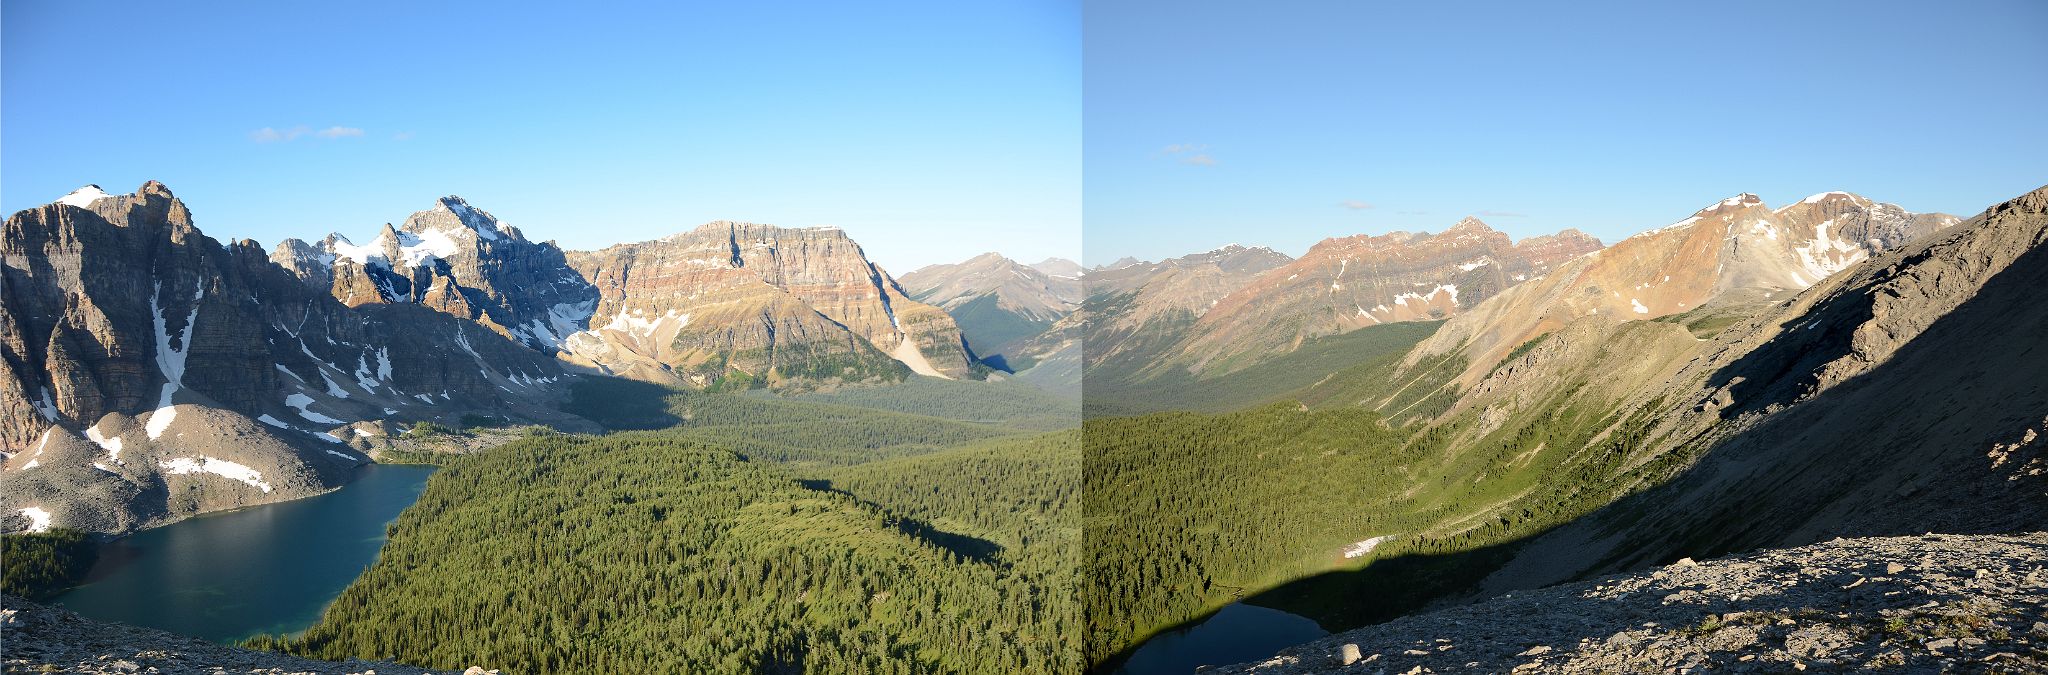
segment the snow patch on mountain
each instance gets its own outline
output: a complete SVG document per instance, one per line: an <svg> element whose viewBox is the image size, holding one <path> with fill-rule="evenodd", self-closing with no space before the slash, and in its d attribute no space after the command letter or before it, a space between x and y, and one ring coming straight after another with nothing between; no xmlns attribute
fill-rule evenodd
<svg viewBox="0 0 2048 675"><path fill-rule="evenodd" d="M315 400L303 393L295 393L285 398L285 404L295 409L301 417L316 423L329 424L341 424L345 421L314 412L307 409Z"/></svg>
<svg viewBox="0 0 2048 675"><path fill-rule="evenodd" d="M48 531L52 525L52 515L45 509L33 506L24 508L19 511L21 515L30 521L30 525L26 531L30 533L39 533Z"/></svg>
<svg viewBox="0 0 2048 675"><path fill-rule="evenodd" d="M173 475L209 473L233 479L258 488L266 494L272 491L271 485L263 481L261 473L247 466L230 461L202 456L197 458L187 457L175 458L158 464L164 473Z"/></svg>

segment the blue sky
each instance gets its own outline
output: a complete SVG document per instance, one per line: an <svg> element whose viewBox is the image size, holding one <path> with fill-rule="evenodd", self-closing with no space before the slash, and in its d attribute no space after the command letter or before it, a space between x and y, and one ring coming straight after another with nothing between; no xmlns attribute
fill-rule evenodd
<svg viewBox="0 0 2048 675"><path fill-rule="evenodd" d="M1126 255L1154 260L1236 242L1299 254L1323 237L1400 230L1440 231L1469 213L1518 238L1574 226L1610 242L1639 230L1666 225L1728 195L1752 191L1774 205L1826 190L1845 189L1911 209L1969 215L2048 181L2048 4L2034 0L1951 2L1573 2L1569 3L1221 2L1105 0L1085 5L1084 207L1086 256L1092 266Z"/></svg>
<svg viewBox="0 0 2048 675"><path fill-rule="evenodd" d="M1076 257L1080 244L1080 8L1074 0L899 3L331 3L261 2L123 3L64 0L6 0L0 26L0 208L8 213L48 202L87 182L124 194L150 178L164 181L192 208L198 225L215 238L314 238L335 230L362 240L445 194L458 194L537 238L580 249L658 237L716 219L844 227L893 273L997 250L1029 262L1051 256Z"/></svg>

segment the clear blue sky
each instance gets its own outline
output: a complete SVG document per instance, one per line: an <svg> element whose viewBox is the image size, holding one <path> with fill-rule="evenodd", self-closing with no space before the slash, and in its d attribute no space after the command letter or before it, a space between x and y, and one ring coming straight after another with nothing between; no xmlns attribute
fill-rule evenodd
<svg viewBox="0 0 2048 675"><path fill-rule="evenodd" d="M1323 237L1401 229L1440 231L1466 214L1480 217L1517 238L1574 226L1609 241L1682 219L1697 208L1738 192L1755 192L1774 205L1826 190L1845 189L1916 210L1969 214L2048 183L2048 4L2035 0L1948 2L1217 2L1102 0L1085 5L1084 189L1085 251L1090 265L1127 255L1153 260L1237 241L1298 254Z"/></svg>
<svg viewBox="0 0 2048 675"><path fill-rule="evenodd" d="M1053 255L1077 257L1080 243L1081 10L1076 0L1005 0L965 2L793 3L212 2L137 3L66 0L6 0L0 19L0 208L8 213L46 203L87 182L124 194L150 178L164 181L191 207L200 228L218 238L314 238L336 230L359 240L452 192L539 238L577 249L658 237L716 219L844 227L893 273L997 250L1029 262Z"/></svg>

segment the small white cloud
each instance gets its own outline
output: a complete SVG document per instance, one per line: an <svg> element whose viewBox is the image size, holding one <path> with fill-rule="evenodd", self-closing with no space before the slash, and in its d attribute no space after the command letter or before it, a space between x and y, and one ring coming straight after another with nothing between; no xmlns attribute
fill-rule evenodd
<svg viewBox="0 0 2048 675"><path fill-rule="evenodd" d="M1508 217L1512 218L1527 217L1527 215L1522 213L1503 211L1485 210L1477 212L1477 216L1494 217Z"/></svg>
<svg viewBox="0 0 2048 675"><path fill-rule="evenodd" d="M305 125L299 125L282 129L271 127L266 127L250 132L249 136L251 140L261 143L291 142L310 135L321 139L362 138L365 134L363 129L336 125L316 131Z"/></svg>
<svg viewBox="0 0 2048 675"><path fill-rule="evenodd" d="M306 134L310 131L307 126L301 125L282 130L269 127L265 127L250 133L250 138L255 141L264 143L277 142L286 142L294 140Z"/></svg>
<svg viewBox="0 0 2048 675"><path fill-rule="evenodd" d="M1215 166L1218 161L1206 154L1196 154L1180 160L1184 164L1199 166Z"/></svg>
<svg viewBox="0 0 2048 675"><path fill-rule="evenodd" d="M410 140L414 137L414 133L409 131L404 131L393 134L393 140L400 141L406 141Z"/></svg>
<svg viewBox="0 0 2048 675"><path fill-rule="evenodd" d="M1346 209L1355 210L1368 210L1376 207L1372 204L1358 200L1344 200L1338 204Z"/></svg>

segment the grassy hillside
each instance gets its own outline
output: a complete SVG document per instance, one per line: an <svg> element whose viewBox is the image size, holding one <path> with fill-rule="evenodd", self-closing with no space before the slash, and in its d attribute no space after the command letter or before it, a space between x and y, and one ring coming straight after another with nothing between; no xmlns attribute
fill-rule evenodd
<svg viewBox="0 0 2048 675"><path fill-rule="evenodd" d="M1158 371L1116 366L1089 369L1085 382L1087 416L1127 415L1170 410L1222 412L1293 397L1305 389L1346 373L1391 373L1401 356L1416 344L1430 336L1442 322L1406 322L1375 326L1310 340L1296 350L1220 376L1197 376L1179 368Z"/></svg>

